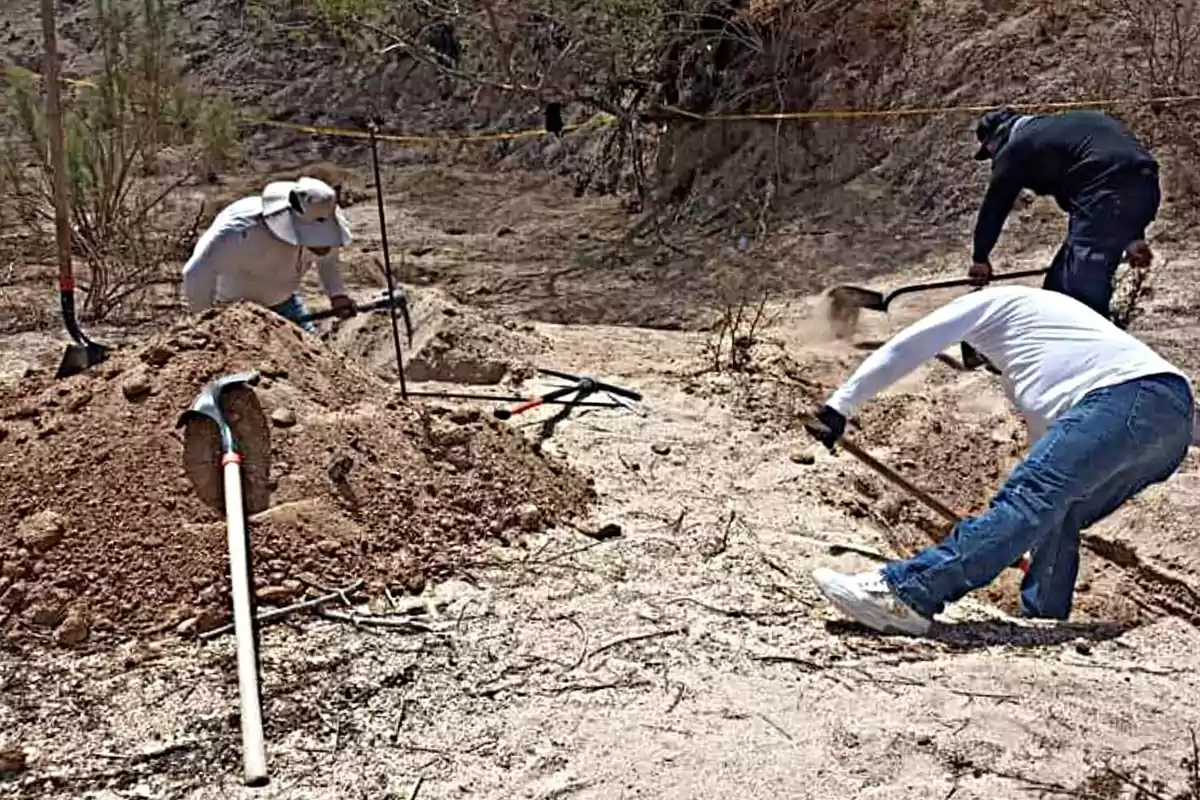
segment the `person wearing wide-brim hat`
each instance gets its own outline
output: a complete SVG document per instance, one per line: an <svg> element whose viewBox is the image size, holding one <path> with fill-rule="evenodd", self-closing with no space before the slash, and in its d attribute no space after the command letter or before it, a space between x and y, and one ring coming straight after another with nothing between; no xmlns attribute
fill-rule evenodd
<svg viewBox="0 0 1200 800"><path fill-rule="evenodd" d="M316 178L302 177L295 181L270 182L260 195L245 197L224 208L199 240L183 270L184 294L193 313L221 303L243 300L260 304L295 322L308 311L297 292L303 275L314 260L325 292L338 317L345 318L358 312L352 300L347 296L339 261L340 249L351 241L351 234L332 187ZM298 323L311 333L317 329L310 323Z"/></svg>

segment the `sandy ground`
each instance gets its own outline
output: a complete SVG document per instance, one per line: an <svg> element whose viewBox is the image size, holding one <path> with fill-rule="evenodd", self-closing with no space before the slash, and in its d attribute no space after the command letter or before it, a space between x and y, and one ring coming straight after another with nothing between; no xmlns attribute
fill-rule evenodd
<svg viewBox="0 0 1200 800"><path fill-rule="evenodd" d="M1198 716L1200 583L1193 516L1198 468L1192 459L1178 475L1092 531L1078 621L1052 628L1016 624L988 597L970 597L950 610L950 631L932 641L875 636L836 618L807 578L813 567L867 568L873 560L829 547L851 545L890 553L908 520L891 523L882 509L895 495L850 458L814 450L786 413L747 413L747 395L764 391L762 376L707 372L709 335L631 327L569 326L532 324L537 366L590 374L643 391L642 413L591 410L559 423L543 445L594 478L600 499L587 520L490 549L462 568L460 577L425 590L434 599L424 634L298 618L266 628L261 651L271 786L257 791L241 788L233 641L188 644L174 637L63 651L25 640L7 642L0 656L0 750L23 748L30 768L0 784L0 796L59 798L570 798L861 798L1132 797L1123 779L1166 781L1162 796L1184 791ZM798 298L780 309L762 338L825 383L845 377L865 352L821 336L814 298ZM889 396L943 402L989 432L1007 413L988 379L932 362L894 388ZM1161 293L1150 306L1144 335L1185 366L1193 322L1191 289ZM883 460L906 450L937 454L938 440L916 424L908 441L866 416L857 438ZM953 295L918 295L863 323L857 342L877 340ZM925 485L948 496L988 496L975 475L955 473ZM887 288L919 275L956 273L946 260L924 264L879 283ZM621 526L621 536L600 541L581 533L609 522ZM515 418L533 438L550 411ZM1192 263L1175 253L1168 275L1187 275ZM23 370L21 359L5 353L0 362Z"/></svg>

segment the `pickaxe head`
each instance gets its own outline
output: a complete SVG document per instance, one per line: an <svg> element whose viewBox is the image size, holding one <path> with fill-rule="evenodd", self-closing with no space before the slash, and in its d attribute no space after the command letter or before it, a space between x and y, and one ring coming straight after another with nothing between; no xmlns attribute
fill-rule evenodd
<svg viewBox="0 0 1200 800"><path fill-rule="evenodd" d="M231 388L239 386L252 386L258 383L259 375L253 371L229 374L216 379L204 386L191 405L180 417L176 427L183 427L190 419L205 418L212 420L218 426L223 454L236 453L236 444L232 430L222 411L220 403L222 393Z"/></svg>

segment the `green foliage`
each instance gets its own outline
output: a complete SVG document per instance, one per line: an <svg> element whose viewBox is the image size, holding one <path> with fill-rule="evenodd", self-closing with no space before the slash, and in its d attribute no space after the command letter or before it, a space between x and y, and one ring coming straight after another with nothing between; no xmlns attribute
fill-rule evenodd
<svg viewBox="0 0 1200 800"><path fill-rule="evenodd" d="M64 82L62 106L67 179L74 248L87 262L89 279L84 285L83 313L93 318L105 317L147 288L181 246L179 225L166 219L164 204L170 189L187 179L187 174L158 179L166 155L206 175L231 163L237 156L236 124L231 104L224 98L207 96L184 81L173 30L176 10L168 0L92 0L98 71L85 82ZM6 84L6 122L28 146L8 149L0 158L0 168L27 224L43 230L54 213L41 78L25 70L9 69Z"/></svg>

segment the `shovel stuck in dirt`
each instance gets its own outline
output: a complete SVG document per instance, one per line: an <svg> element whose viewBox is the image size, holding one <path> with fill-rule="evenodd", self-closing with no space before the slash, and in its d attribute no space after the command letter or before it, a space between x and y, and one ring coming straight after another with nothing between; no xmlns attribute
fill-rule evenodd
<svg viewBox="0 0 1200 800"><path fill-rule="evenodd" d="M829 323L836 337L841 339L848 338L856 328L860 310L887 312L891 302L904 294L940 289L979 285L979 281L971 278L959 278L904 286L886 293L855 286L840 285L828 289L825 294L826 312ZM1044 275L1048 268L992 275L990 282L1010 280Z"/></svg>
<svg viewBox="0 0 1200 800"><path fill-rule="evenodd" d="M238 392L249 393L250 398L255 397L250 387L258 381L255 372L227 374L206 385L176 425L186 427L197 437L215 431L219 449L223 488L222 496L227 522L232 601L236 641L243 755L244 782L247 786L260 787L268 783L263 732L261 693L258 652L258 628L254 610L252 571L252 551L246 527L246 506L242 486L243 443L237 435L224 401ZM252 414L241 414L236 421L244 428L260 423L266 431L265 420L255 420ZM248 496L262 496L252 484ZM256 399L246 407L250 409L257 407ZM189 464L189 475L194 476L194 468Z"/></svg>
<svg viewBox="0 0 1200 800"><path fill-rule="evenodd" d="M41 5L44 45L44 65L46 94L45 113L49 133L56 241L59 275L60 303L64 324L74 343L67 346L55 377L62 378L77 374L105 360L109 349L87 338L79 326L75 307L71 236L65 151L61 112L56 23L53 1L43 0Z"/></svg>

